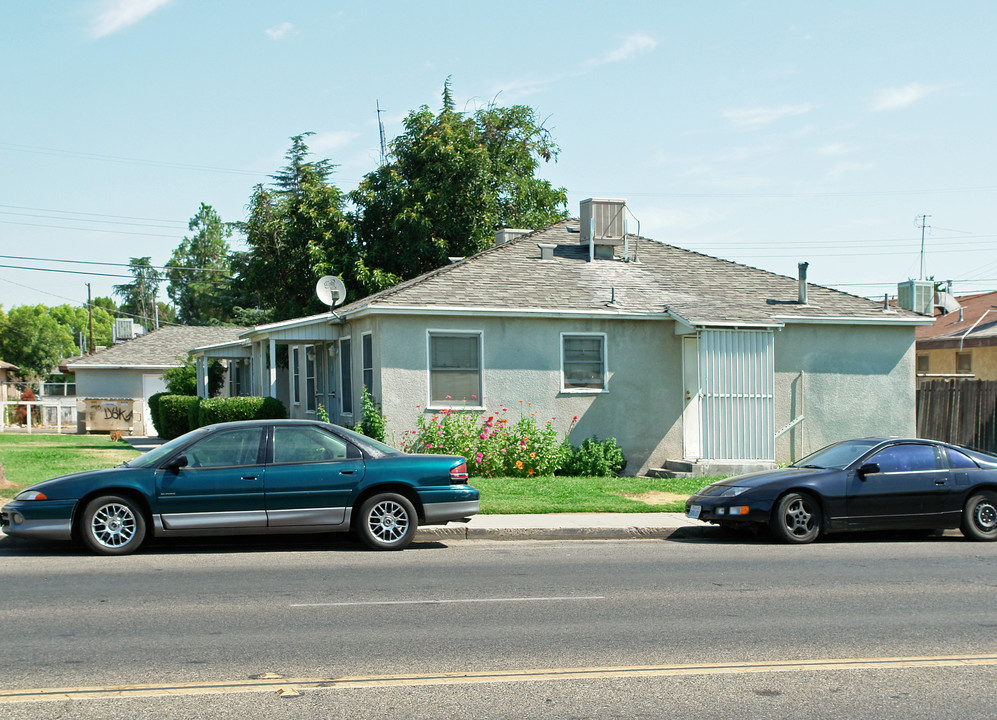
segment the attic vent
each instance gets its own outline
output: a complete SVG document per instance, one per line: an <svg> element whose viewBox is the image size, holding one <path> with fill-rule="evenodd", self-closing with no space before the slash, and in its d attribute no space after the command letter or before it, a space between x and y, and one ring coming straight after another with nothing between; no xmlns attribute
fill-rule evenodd
<svg viewBox="0 0 997 720"><path fill-rule="evenodd" d="M524 235L531 233L533 230L525 229L502 228L495 232L495 246L499 246Z"/></svg>
<svg viewBox="0 0 997 720"><path fill-rule="evenodd" d="M116 318L114 325L114 342L119 342L135 338L134 320L131 318Z"/></svg>
<svg viewBox="0 0 997 720"><path fill-rule="evenodd" d="M540 250L540 260L554 260L554 251L557 245L551 244L542 244L538 243L537 245Z"/></svg>
<svg viewBox="0 0 997 720"><path fill-rule="evenodd" d="M622 245L626 234L626 199L605 199L589 198L580 202L580 244L587 245Z"/></svg>
<svg viewBox="0 0 997 720"><path fill-rule="evenodd" d="M934 312L934 285L932 281L918 280L909 280L898 284L898 304L903 308L923 315L932 316Z"/></svg>

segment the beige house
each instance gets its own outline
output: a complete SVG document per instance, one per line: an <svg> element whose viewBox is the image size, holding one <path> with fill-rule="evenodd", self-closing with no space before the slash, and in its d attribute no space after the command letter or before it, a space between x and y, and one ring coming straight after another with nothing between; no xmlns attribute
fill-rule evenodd
<svg viewBox="0 0 997 720"><path fill-rule="evenodd" d="M997 291L957 297L958 309L936 316L932 325L918 327L916 335L916 371L918 381L960 378L979 380L997 380Z"/></svg>
<svg viewBox="0 0 997 720"><path fill-rule="evenodd" d="M387 418L389 440L415 428L419 417L452 407L488 414L505 405L515 413L527 403L538 418L549 419L576 444L593 435L618 440L628 460L627 474L642 474L664 466L708 474L789 462L832 442L858 436L915 434L915 329L931 319L806 282L805 278L784 277L627 233L623 201L583 202L581 218L563 221L537 231L502 231L492 248L326 313L248 329L234 342L197 348L201 368L209 358L230 359L243 367L243 392L281 397L294 417L317 417L323 407L335 422L350 426L362 419L358 399L367 386ZM271 360L283 354L287 348L287 370Z"/></svg>

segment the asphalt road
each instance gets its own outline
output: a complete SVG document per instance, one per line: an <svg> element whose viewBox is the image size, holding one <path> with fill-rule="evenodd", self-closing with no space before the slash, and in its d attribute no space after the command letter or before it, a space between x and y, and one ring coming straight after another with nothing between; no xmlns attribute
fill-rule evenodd
<svg viewBox="0 0 997 720"><path fill-rule="evenodd" d="M718 717L993 718L997 713L995 629L997 625L997 544L973 544L955 536L917 540L869 535L794 548L758 540L732 540L718 536L691 540L420 543L401 553L369 553L341 537L159 543L130 558L98 558L58 547L0 540L0 718L97 717L249 718L462 717Z"/></svg>

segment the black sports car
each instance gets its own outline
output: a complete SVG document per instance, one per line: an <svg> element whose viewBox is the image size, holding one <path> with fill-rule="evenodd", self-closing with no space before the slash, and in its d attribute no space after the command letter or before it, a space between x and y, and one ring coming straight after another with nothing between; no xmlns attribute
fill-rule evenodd
<svg viewBox="0 0 997 720"><path fill-rule="evenodd" d="M921 439L867 438L841 442L824 448L787 467L728 478L701 489L686 502L687 516L730 528L769 526L777 537L792 543L809 543L823 533L850 530L959 528L970 540L997 541L997 456L945 443Z"/></svg>

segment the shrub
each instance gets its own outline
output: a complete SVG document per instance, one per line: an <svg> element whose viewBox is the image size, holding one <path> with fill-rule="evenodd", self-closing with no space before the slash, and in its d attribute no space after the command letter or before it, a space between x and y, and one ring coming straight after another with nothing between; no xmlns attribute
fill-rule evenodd
<svg viewBox="0 0 997 720"><path fill-rule="evenodd" d="M159 411L161 427L159 431L159 436L167 440L172 439L181 435L192 429L190 425L190 407L197 404L200 400L197 396L181 395L167 395L159 397Z"/></svg>
<svg viewBox="0 0 997 720"><path fill-rule="evenodd" d="M553 420L538 422L533 412L524 411L518 420L511 423L507 416L508 408L502 406L497 414L486 415L475 411L443 409L428 418L425 414L418 417L416 431L409 431L403 442L403 449L410 452L461 455L467 459L469 474L476 476L503 476L522 477L538 475L552 475L561 464L564 456L563 445L552 425Z"/></svg>
<svg viewBox="0 0 997 720"><path fill-rule="evenodd" d="M622 451L619 447L615 438L601 441L594 436L583 441L579 447L573 448L565 442L565 459L557 474L568 476L593 476L604 477L619 474L624 469L626 462Z"/></svg>
<svg viewBox="0 0 997 720"><path fill-rule="evenodd" d="M385 436L385 420L379 408L375 403L371 395L366 386L364 385L362 395L362 421L357 425L355 429L368 437L380 442L384 442Z"/></svg>
<svg viewBox="0 0 997 720"><path fill-rule="evenodd" d="M195 396L195 400L190 402L188 406L188 424L190 431L201 426L199 418L199 408L202 401L202 398Z"/></svg>
<svg viewBox="0 0 997 720"><path fill-rule="evenodd" d="M160 409L159 402L161 397L170 394L166 392L152 394L147 400L150 412L151 420L156 431L157 435L162 435L162 428L160 416Z"/></svg>
<svg viewBox="0 0 997 720"><path fill-rule="evenodd" d="M248 397L213 398L201 400L198 409L198 427L216 423L255 419L282 419L287 417L286 408L279 399L267 397L252 396Z"/></svg>

